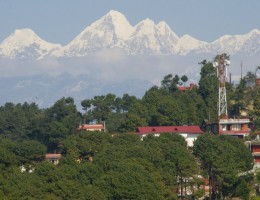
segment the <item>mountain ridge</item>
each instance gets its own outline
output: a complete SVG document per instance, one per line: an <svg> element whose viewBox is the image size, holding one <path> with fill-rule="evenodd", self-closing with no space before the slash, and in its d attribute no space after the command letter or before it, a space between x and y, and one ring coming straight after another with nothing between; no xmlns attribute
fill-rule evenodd
<svg viewBox="0 0 260 200"><path fill-rule="evenodd" d="M187 34L180 37L172 30L165 21L161 21L157 24L152 20L148 18L141 21L134 26L132 26L124 15L117 11L111 10L105 15L88 26L79 34L67 44L63 45L50 43L42 39L31 29L18 29L4 40L0 45L0 56L12 59L26 59L28 58L36 60L42 59L46 57L80 57L95 53L101 50L106 49L119 48L125 51L129 55L186 55L192 53L210 53L215 54L221 52L226 52L231 55L238 54L251 55L260 52L260 30L254 29L248 33L243 35L225 35L211 42L201 41Z"/></svg>

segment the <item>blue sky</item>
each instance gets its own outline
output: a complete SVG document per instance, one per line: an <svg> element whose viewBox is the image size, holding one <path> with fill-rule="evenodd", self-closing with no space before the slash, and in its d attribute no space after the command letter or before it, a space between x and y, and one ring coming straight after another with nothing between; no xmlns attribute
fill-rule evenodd
<svg viewBox="0 0 260 200"><path fill-rule="evenodd" d="M198 39L210 42L225 34L244 34L255 28L260 29L260 0L220 0L216 1L210 0L74 0L46 0L42 1L28 0L0 0L0 42L4 39L16 29L25 28L31 28L42 38L50 42L55 43L67 44L86 27L104 15L111 10L116 10L124 14L131 24L135 25L140 21L144 19L149 18L157 23L162 20L166 22L177 35L181 36L185 34L189 34Z"/></svg>

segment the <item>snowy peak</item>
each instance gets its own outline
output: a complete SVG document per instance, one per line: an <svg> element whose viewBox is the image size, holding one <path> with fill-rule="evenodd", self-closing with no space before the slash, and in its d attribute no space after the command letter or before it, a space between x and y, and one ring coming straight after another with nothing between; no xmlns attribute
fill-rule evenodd
<svg viewBox="0 0 260 200"><path fill-rule="evenodd" d="M257 29L255 29L244 35L225 35L216 40L211 43L209 43L205 46L208 52L214 52L212 53L221 52L227 52L227 53L232 55L237 54L252 55L258 52L260 52L260 31Z"/></svg>
<svg viewBox="0 0 260 200"><path fill-rule="evenodd" d="M46 47L52 48L54 46L60 46L60 45L49 43L40 38L35 32L30 29L16 29L14 33L13 33L3 41L1 45L5 46L14 45L14 46L19 45L29 46L32 44L37 43Z"/></svg>
<svg viewBox="0 0 260 200"><path fill-rule="evenodd" d="M30 42L30 43L34 41L39 40L39 38L35 33L35 32L30 29L16 29L11 35L2 42L2 44L6 44L10 42L11 41L17 43L22 42L26 43Z"/></svg>
<svg viewBox="0 0 260 200"><path fill-rule="evenodd" d="M6 47L11 47L9 48L16 46L29 46L34 43L36 43L40 41L42 44L42 40L30 29L16 29L14 33L13 33L2 42L2 45Z"/></svg>
<svg viewBox="0 0 260 200"><path fill-rule="evenodd" d="M105 22L113 24L114 28L116 34L119 39L128 39L131 34L132 34L133 30L133 28L128 21L125 16L121 13L117 11L111 10L109 13L100 19L100 22L103 23Z"/></svg>
<svg viewBox="0 0 260 200"><path fill-rule="evenodd" d="M178 37L171 29L166 22L162 21L160 22L156 25L156 26L158 30L159 30L166 35L171 34L175 34L176 37Z"/></svg>
<svg viewBox="0 0 260 200"><path fill-rule="evenodd" d="M148 18L138 23L135 28L135 32L145 35L154 34L155 30L154 31L155 27L155 23L151 20Z"/></svg>
<svg viewBox="0 0 260 200"><path fill-rule="evenodd" d="M119 12L112 10L107 14L100 19L93 23L79 34L75 39L66 46L65 54L69 56L79 56L86 55L90 53L95 52L102 49L109 48L118 47L122 48L124 45L124 41L127 40L132 33L133 32L133 28L127 20L124 15Z"/></svg>
<svg viewBox="0 0 260 200"><path fill-rule="evenodd" d="M139 23L135 26L135 29L128 42L127 43L130 48L130 53L133 54L156 54L154 55L160 54L158 55L165 54L173 54L177 52L177 45L179 38L170 28L165 22L160 22L156 24L151 20L147 18Z"/></svg>
<svg viewBox="0 0 260 200"><path fill-rule="evenodd" d="M57 49L61 48L61 45L48 43L40 38L35 32L30 29L17 29L17 30L4 40L0 46L0 52L4 57L15 58L25 58L29 56L30 57L36 59L42 58L51 52Z"/></svg>
<svg viewBox="0 0 260 200"><path fill-rule="evenodd" d="M256 29L251 30L247 35L249 36L247 37L258 36L260 35L260 30Z"/></svg>

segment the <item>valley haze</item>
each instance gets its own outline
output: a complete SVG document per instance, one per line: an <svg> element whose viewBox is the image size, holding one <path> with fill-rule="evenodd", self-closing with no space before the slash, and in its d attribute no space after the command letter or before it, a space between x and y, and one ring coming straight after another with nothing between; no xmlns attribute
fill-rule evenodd
<svg viewBox="0 0 260 200"><path fill-rule="evenodd" d="M243 67L242 74L250 71L254 72L255 68L260 62L260 31L255 29L244 35L225 35L212 42L201 41L189 35L179 36L163 21L156 24L152 19L144 19L135 25L131 25L123 14L117 11L111 10L105 15L85 28L82 32L66 45L54 44L43 40L30 28L18 29L0 43L0 82L1 86L0 93L0 104L2 105L6 102L35 102L42 107L48 107L61 97L72 96L78 104L81 100L95 96L111 93L121 96L125 93L141 98L148 89L155 84L159 85L165 75L170 74L187 75L190 82L198 83L201 65L197 64L205 59L211 62L216 54L225 52L231 56L231 64L228 70L232 75L232 81L238 81L241 76L241 62Z"/></svg>

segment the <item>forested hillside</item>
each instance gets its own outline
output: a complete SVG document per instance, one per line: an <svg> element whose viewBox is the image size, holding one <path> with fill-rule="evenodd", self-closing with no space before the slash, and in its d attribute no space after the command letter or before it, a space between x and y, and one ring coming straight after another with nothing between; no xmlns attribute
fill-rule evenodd
<svg viewBox="0 0 260 200"><path fill-rule="evenodd" d="M209 177L212 187L212 197L217 198L221 196L248 196L250 185L253 179L251 175L236 176L240 173L248 171L252 168L252 157L250 152L238 138L220 137L208 134L200 137L194 145L194 155L187 149L186 144L182 136L171 134L163 134L159 137L147 137L142 142L137 134L119 134L112 137L110 134L97 132L87 132L69 136L62 140L62 159L58 165L44 161L40 158L47 152L45 146L33 140L25 141L16 141L2 138L0 152L1 158L0 199L118 199L177 199L177 191L185 196L186 188L192 186L194 198L202 197L204 193L200 186L205 185L205 178L197 175L201 174L205 177ZM23 166L28 170L21 172L19 166Z"/></svg>
<svg viewBox="0 0 260 200"><path fill-rule="evenodd" d="M238 196L248 200L254 179L252 175L244 173L252 169L253 160L250 152L240 139L224 136L216 136L206 132L196 140L193 150L188 148L186 142L181 136L173 134L163 134L159 137L148 136L142 141L138 135L134 134L137 126L192 125L199 125L204 119L217 120L217 107L218 83L215 70L211 63L202 60L201 77L197 86L185 91L180 90L178 86L186 86L189 77L169 74L162 78L161 85L150 88L141 99L126 94L121 97L110 94L82 100L82 112L78 111L72 97L65 97L57 101L53 106L43 109L39 108L35 103L23 103L19 104L7 103L0 108L0 199L176 199L178 192L185 199L187 188L192 188L193 192L192 197L197 198L204 195L201 186L206 185L205 180L209 181L210 190L208 195L214 199L225 197ZM245 113L250 117L255 118L255 129L253 133L257 134L260 128L260 88L255 87L254 82L255 78L253 73L249 72L240 81L238 85L227 83L227 89L229 116L240 116ZM82 123L105 123L107 132L76 132L76 128ZM62 156L60 163L56 166L44 160L45 153L61 152ZM22 165L27 171L21 172Z"/></svg>

